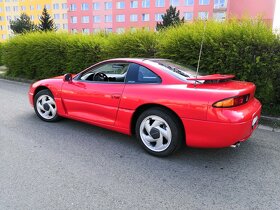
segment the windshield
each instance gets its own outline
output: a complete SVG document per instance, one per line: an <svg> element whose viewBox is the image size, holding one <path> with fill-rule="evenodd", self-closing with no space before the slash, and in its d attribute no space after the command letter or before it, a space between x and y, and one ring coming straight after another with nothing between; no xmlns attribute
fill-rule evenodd
<svg viewBox="0 0 280 210"><path fill-rule="evenodd" d="M165 71L167 71L174 76L183 80L185 80L188 78L194 78L196 75L196 70L194 67L188 66L184 66L180 64L173 62L175 61L164 59L150 59L149 62L150 62L154 65L155 65L159 68ZM200 74L197 75L200 76Z"/></svg>

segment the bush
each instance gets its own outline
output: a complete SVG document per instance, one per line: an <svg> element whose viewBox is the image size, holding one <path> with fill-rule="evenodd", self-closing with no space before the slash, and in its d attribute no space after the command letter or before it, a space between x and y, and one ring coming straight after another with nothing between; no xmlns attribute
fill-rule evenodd
<svg viewBox="0 0 280 210"><path fill-rule="evenodd" d="M106 48L105 46L107 56L108 58L121 57L140 57L145 58L154 57L156 50L157 38L157 34L143 29L144 30L128 31L122 34L109 34L107 37Z"/></svg>
<svg viewBox="0 0 280 210"><path fill-rule="evenodd" d="M4 65L3 64L2 53L3 55L3 45L4 44L0 43L0 66Z"/></svg>
<svg viewBox="0 0 280 210"><path fill-rule="evenodd" d="M123 57L158 57L169 58L181 63L196 67L205 23L201 21L196 22L166 29L159 32L151 32L144 30L138 30L134 32L126 32L122 34L106 34L102 33L95 35L89 35L58 33L34 33L16 36L3 45L3 51L3 60L8 69L8 75L16 77L21 77L29 79L38 79L50 77L68 72L76 73L85 68L97 62L108 58ZM207 21L203 51L200 65L202 71L210 73L216 73L235 74L237 79L241 80L252 81L257 85L256 95L267 108L274 104L275 105L280 104L280 39L261 21L243 20L242 22L231 20L232 21L222 22Z"/></svg>
<svg viewBox="0 0 280 210"><path fill-rule="evenodd" d="M276 90L280 83L280 77L276 75L280 73L280 45L279 40L276 35L272 33L271 29L266 26L263 22L246 20L240 22L234 21L221 23L213 21L208 21L206 26L202 57L200 63L201 71L212 73L218 73L235 74L237 79L242 80L250 81L254 82L257 86L256 96L264 103L270 103L279 101L279 96L280 92ZM185 24L184 26L171 28L160 34L157 54L159 57L170 58L181 63L193 66L197 66L198 57L204 28L204 23L199 21L193 24Z"/></svg>
<svg viewBox="0 0 280 210"><path fill-rule="evenodd" d="M4 61L8 69L7 75L9 76L20 77L28 79L40 79L62 74L66 72L71 72L76 73L88 66L96 62L101 60L101 41L96 37L92 37L80 35L70 35L63 33L58 34L49 32L50 33L32 33L24 35L20 35L13 38L4 46Z"/></svg>

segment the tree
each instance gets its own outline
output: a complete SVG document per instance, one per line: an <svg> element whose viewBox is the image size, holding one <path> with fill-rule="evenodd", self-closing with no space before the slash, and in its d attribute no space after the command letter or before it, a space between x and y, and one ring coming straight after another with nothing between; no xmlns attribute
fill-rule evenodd
<svg viewBox="0 0 280 210"><path fill-rule="evenodd" d="M180 17L180 12L179 10L177 11L176 7L172 7L172 5L165 11L167 12L163 15L162 16L163 21L159 23L157 23L156 27L157 31L165 28L171 26L179 25L183 23L184 23L184 16L181 20Z"/></svg>
<svg viewBox="0 0 280 210"><path fill-rule="evenodd" d="M39 19L39 27L38 25L39 30L44 31L56 31L56 26L55 28L54 22L47 10L45 6L42 12L42 14Z"/></svg>
<svg viewBox="0 0 280 210"><path fill-rule="evenodd" d="M10 27L12 31L16 34L20 34L31 31L35 31L36 29L36 25L33 23L28 15L24 13L22 13L19 18L18 18L14 21L10 21Z"/></svg>

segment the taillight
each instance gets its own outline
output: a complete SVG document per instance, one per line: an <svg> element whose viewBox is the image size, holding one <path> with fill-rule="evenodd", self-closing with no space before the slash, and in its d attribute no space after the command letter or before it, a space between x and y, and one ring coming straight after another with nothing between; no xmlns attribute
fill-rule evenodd
<svg viewBox="0 0 280 210"><path fill-rule="evenodd" d="M250 95L251 94L248 94L240 96L224 99L214 103L213 106L213 107L220 108L225 108L238 106L244 104L248 102Z"/></svg>

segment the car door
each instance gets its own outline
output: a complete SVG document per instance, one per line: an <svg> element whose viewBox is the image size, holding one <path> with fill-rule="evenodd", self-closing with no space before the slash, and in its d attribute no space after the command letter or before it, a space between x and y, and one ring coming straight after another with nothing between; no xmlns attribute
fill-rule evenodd
<svg viewBox="0 0 280 210"><path fill-rule="evenodd" d="M71 117L94 122L107 125L113 125L116 119L119 103L124 89L125 83L125 78L129 64L130 63L116 62L112 62L99 65L88 70L82 73L75 78L70 82L64 82L62 89L62 99L64 103L67 114Z"/></svg>

